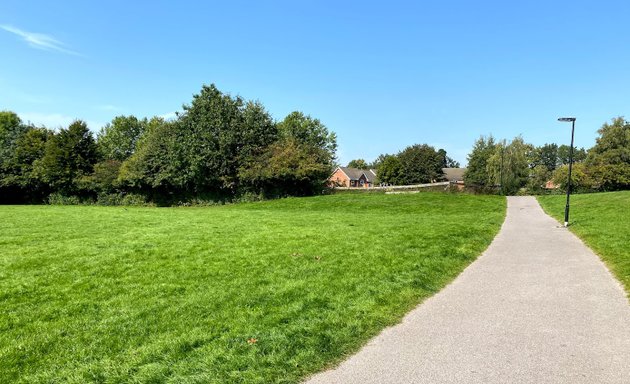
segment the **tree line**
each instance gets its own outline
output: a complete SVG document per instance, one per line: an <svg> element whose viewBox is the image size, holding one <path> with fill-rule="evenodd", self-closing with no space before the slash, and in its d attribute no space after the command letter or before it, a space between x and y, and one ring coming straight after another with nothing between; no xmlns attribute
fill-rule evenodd
<svg viewBox="0 0 630 384"><path fill-rule="evenodd" d="M336 153L336 135L317 119L296 111L291 113L281 121L275 121L261 103L223 93L214 84L204 87L173 121L157 117L140 119L134 116L117 116L94 136L84 121L78 120L57 131L24 123L11 111L0 112L0 203L44 202L53 199L118 204L145 202L172 204L183 201L229 201L293 195L313 195L323 189L335 163Z"/></svg>
<svg viewBox="0 0 630 384"><path fill-rule="evenodd" d="M537 147L527 143L519 136L510 141L495 139L491 136L487 137L482 136L474 143L472 151L468 156L468 165L464 178L466 186L484 192L496 192L506 194L529 193L542 193L548 190L548 182L552 181L552 185L565 191L567 184L570 146L551 143ZM607 191L630 189L630 123L621 116L603 125L599 130L595 145L588 150L574 147L571 183L574 192Z"/></svg>
<svg viewBox="0 0 630 384"><path fill-rule="evenodd" d="M449 157L444 149L437 149L427 144L416 144L407 147L403 150L396 154L382 154L373 162L369 164L363 159L356 159L349 162L348 167L363 169L377 169L378 182L394 185L408 185L440 181L444 180L443 168L460 167L459 163Z"/></svg>

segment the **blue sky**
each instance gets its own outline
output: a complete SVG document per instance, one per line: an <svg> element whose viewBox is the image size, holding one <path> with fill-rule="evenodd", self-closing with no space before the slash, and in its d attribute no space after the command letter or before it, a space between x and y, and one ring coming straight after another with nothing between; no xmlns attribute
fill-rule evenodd
<svg viewBox="0 0 630 384"><path fill-rule="evenodd" d="M538 145L548 142L568 143L570 127L555 120L562 115L576 116L576 146L592 147L598 128L611 118L625 114L630 104L630 33L627 28L630 2L624 1L394 1L266 1L195 2L137 1L5 1L0 2L0 109L14 110L25 120L58 128L76 118L85 119L94 131L117 115L169 116L191 100L204 84L215 83L223 91L261 101L277 120L296 109L316 117L338 134L340 163L360 157L370 161L381 153L394 153L413 143L427 143L444 149L463 164L474 140L482 134L506 139L522 134L526 141Z"/></svg>

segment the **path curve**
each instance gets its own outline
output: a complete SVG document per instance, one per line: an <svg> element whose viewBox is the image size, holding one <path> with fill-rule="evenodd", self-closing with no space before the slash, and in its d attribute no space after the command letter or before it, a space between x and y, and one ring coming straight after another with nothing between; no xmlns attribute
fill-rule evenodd
<svg viewBox="0 0 630 384"><path fill-rule="evenodd" d="M485 253L465 270L454 282L409 313L400 324L387 329L338 367L309 378L307 384L397 383L630 383L630 306L621 286L612 276L597 256L576 237L543 212L535 197L509 197L507 217L499 233Z"/></svg>

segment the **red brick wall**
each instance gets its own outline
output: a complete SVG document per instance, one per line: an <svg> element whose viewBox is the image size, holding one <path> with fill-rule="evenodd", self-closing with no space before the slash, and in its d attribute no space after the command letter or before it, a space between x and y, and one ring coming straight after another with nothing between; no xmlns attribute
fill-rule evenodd
<svg viewBox="0 0 630 384"><path fill-rule="evenodd" d="M349 187L349 180L347 176L339 169L337 169L329 179L329 184L332 186L338 186Z"/></svg>

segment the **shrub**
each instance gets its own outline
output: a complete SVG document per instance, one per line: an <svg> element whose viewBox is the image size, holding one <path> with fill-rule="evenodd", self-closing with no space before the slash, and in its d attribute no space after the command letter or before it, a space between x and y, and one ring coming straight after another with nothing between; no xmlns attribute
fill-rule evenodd
<svg viewBox="0 0 630 384"><path fill-rule="evenodd" d="M66 196L60 193L53 193L48 196L47 202L51 205L78 205L82 204L81 200L76 196Z"/></svg>
<svg viewBox="0 0 630 384"><path fill-rule="evenodd" d="M126 194L124 193L110 194L102 193L104 194L99 194L96 203L97 205L108 206L152 206L152 203L147 202L146 198L142 195L136 194Z"/></svg>
<svg viewBox="0 0 630 384"><path fill-rule="evenodd" d="M148 202L144 195L137 194L125 194L123 197L120 205L131 206L154 206L155 204Z"/></svg>

